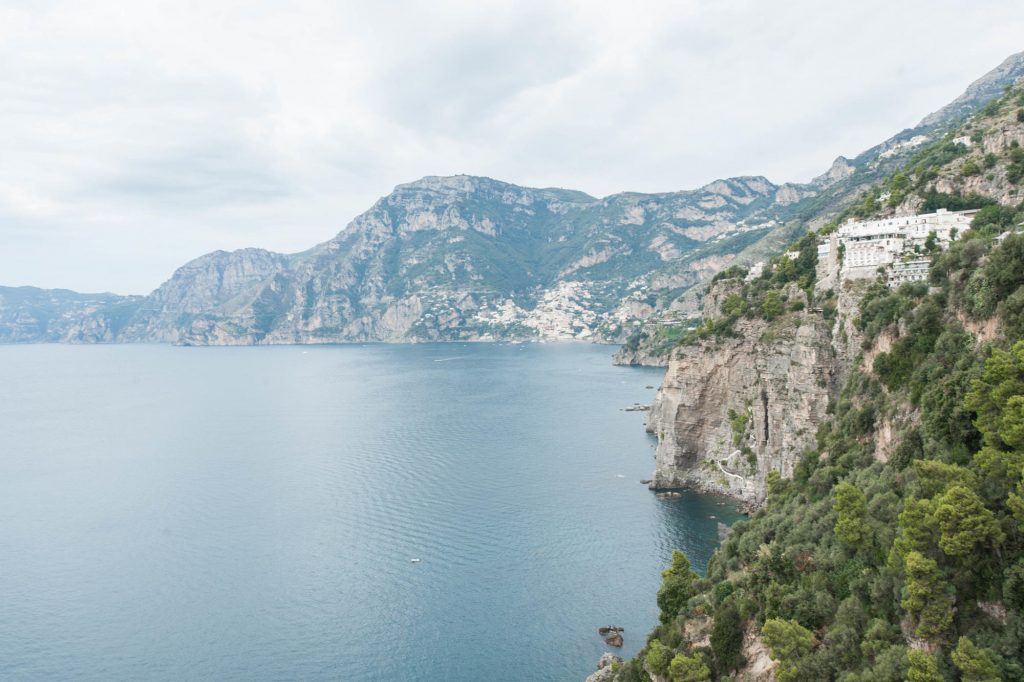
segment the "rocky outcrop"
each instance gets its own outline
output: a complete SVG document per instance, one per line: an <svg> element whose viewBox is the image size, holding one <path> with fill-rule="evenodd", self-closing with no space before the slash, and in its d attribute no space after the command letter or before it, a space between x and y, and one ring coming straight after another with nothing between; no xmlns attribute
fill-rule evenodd
<svg viewBox="0 0 1024 682"><path fill-rule="evenodd" d="M119 335L120 341L138 341L181 342L190 340L196 329L201 329L208 318L232 315L254 306L262 289L273 285L274 278L288 267L287 256L260 249L249 248L231 252L219 251L197 258L178 269L171 278L147 297ZM255 320L251 320L249 326L258 326Z"/></svg>
<svg viewBox="0 0 1024 682"><path fill-rule="evenodd" d="M737 682L773 682L776 678L775 671L778 665L770 656L769 650L761 638L759 633L752 623L748 623L744 631L744 637L742 645L742 652L745 662L742 668L735 673L733 679Z"/></svg>
<svg viewBox="0 0 1024 682"><path fill-rule="evenodd" d="M829 396L837 381L836 355L831 343L830 327L820 312L810 311L805 293L793 284L785 290L788 306L802 308L770 322L747 318L736 323L735 336L712 339L674 351L650 413L647 430L658 438L655 473L651 487L657 489L691 487L728 494L755 506L764 500L768 475L773 471L789 478L803 451L814 446L817 427L825 417ZM725 282L712 288L706 301L707 315L715 317L721 294L736 285Z"/></svg>
<svg viewBox="0 0 1024 682"><path fill-rule="evenodd" d="M646 345L640 346L629 346L623 345L613 355L613 364L619 365L630 366L667 367L671 353L671 349L666 349L662 352L658 349Z"/></svg>
<svg viewBox="0 0 1024 682"><path fill-rule="evenodd" d="M606 651L600 658L597 665L598 670L586 678L586 682L611 682L614 678L615 673L614 664L622 662L622 658Z"/></svg>

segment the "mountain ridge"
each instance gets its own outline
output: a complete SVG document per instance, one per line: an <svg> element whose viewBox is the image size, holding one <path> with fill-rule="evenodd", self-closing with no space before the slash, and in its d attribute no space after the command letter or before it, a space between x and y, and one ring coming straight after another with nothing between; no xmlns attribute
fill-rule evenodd
<svg viewBox="0 0 1024 682"><path fill-rule="evenodd" d="M107 299L86 307L60 296L51 297L51 309L41 310L43 296L30 306L8 288L0 288L0 342L163 342L187 344L462 341L558 339L622 342L652 320L682 319L698 310L700 284L731 263L750 262L853 202L874 179L910 158L923 125L932 139L983 103L985 94L1024 75L1024 53L1019 53L971 85L959 99L923 119L918 128L906 130L850 160L842 156L809 183L776 183L757 175L714 180L696 189L657 193L623 192L598 198L574 189L524 187L479 175L427 176L395 187L328 240L297 253L283 254L256 248L212 252L187 262L150 295Z"/></svg>

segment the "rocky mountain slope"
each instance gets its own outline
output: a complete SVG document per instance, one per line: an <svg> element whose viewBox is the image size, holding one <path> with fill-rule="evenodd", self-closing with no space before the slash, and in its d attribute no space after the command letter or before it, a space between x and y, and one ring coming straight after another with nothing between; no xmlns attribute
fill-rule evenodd
<svg viewBox="0 0 1024 682"><path fill-rule="evenodd" d="M817 239L810 233L789 250L796 256L773 258L760 278L743 280L747 271L736 268L721 273L705 295L703 325L685 334L668 355L668 368L649 415L648 430L659 438L653 487L670 488L688 485L729 494L756 506L765 498L769 473L790 477L803 452L814 447L817 430L862 351L859 308L873 283L869 280L840 280L840 260L817 261ZM1017 206L1024 198L1024 86L1016 87L936 141L919 149L904 167L866 192L862 201L839 216L887 217L943 207L967 208L991 205ZM765 312L768 292L775 297L772 312ZM892 445L878 442L886 450Z"/></svg>
<svg viewBox="0 0 1024 682"><path fill-rule="evenodd" d="M832 233L834 223L800 239L783 255L772 258L762 276L748 278L740 268L724 272L707 293L704 323L680 338L652 413L650 427L659 437L656 483L694 485L731 494L754 504L751 520L736 525L700 580L678 553L657 597L662 619L639 656L599 674L605 681L690 680L1024 680L1024 291L1024 86L1017 86L984 107L943 138L921 147L901 169L877 183L839 217L877 218L939 208L980 210L947 248L925 247L931 263L928 281L891 288L880 280L839 278L834 270L842 258L817 260L817 238Z"/></svg>
<svg viewBox="0 0 1024 682"><path fill-rule="evenodd" d="M625 340L648 319L676 324L699 308L694 286L733 262L748 262L780 248L794 236L853 200L872 177L909 158L920 138L938 134L978 107L984 94L1024 74L1024 55L1016 55L976 84L953 105L850 162L842 158L811 183L776 185L759 176L719 180L697 190L657 194L622 193L600 199L570 190L525 188L477 176L429 177L396 188L330 240L299 254L283 255L256 249L211 253L185 265L148 297L118 297L91 296L98 305L71 304L65 295L47 294L29 301L8 289L0 290L0 341L161 342L196 344L314 343L318 342L543 339Z"/></svg>
<svg viewBox="0 0 1024 682"><path fill-rule="evenodd" d="M872 188L878 188L889 178L912 162L922 162L918 157L923 149L932 148L955 130L971 145L970 136L976 132L968 122L971 117L1024 77L1024 52L1009 57L1000 65L974 82L956 100L923 118L917 126L904 130L850 160L840 156L828 171L813 182L825 184L820 192L801 201L787 227L796 229L782 229L739 252L733 262L741 265L763 260L779 252L797 235L808 229L816 229L843 211L865 200L865 194ZM633 331L614 358L620 364L667 365L670 348L686 329L699 321L700 298L713 273L708 273L701 282L691 287L666 307L680 314L653 317ZM942 191L977 191L986 178L980 174L971 181L954 186L948 183L935 185ZM1001 149L1013 140L990 132L986 143L992 149ZM975 154L981 147L969 150ZM903 207L911 211L915 206Z"/></svg>
<svg viewBox="0 0 1024 682"><path fill-rule="evenodd" d="M112 342L117 340L125 320L134 314L143 297L128 297L111 294L82 294L67 290L55 289L46 290L33 287L0 287L0 342L14 343L57 342L75 343Z"/></svg>
<svg viewBox="0 0 1024 682"><path fill-rule="evenodd" d="M257 264L251 254L226 254L217 269L191 264L155 293L159 317L144 308L126 330L123 340L157 339L185 343L303 343L333 341L483 340L516 338L613 339L621 337L634 320L649 315L659 303L695 281L702 270L716 268L719 254L728 254L771 229L794 189L778 187L759 177L716 182L697 191L654 195L624 194L601 199L566 190L522 188L483 177L429 177L397 188L330 241L291 257L265 255ZM224 267L252 275L245 288L224 301L210 295Z"/></svg>
<svg viewBox="0 0 1024 682"><path fill-rule="evenodd" d="M799 201L826 185L777 186L762 178L737 178L715 182L697 190L662 194L621 194L599 199L569 190L523 188L483 177L429 177L396 188L331 240L302 253L287 256L256 249L211 253L187 264L149 296L123 302L136 308L128 320L103 320L104 308L86 309L75 333L63 331L70 317L55 331L24 325L1 340L155 341L194 344L301 343L343 341L490 340L531 338L613 340L624 338L636 321L647 317L708 272L715 272L737 252L777 227ZM0 311L13 321L18 314L19 299L8 297ZM70 307L52 318L74 315Z"/></svg>

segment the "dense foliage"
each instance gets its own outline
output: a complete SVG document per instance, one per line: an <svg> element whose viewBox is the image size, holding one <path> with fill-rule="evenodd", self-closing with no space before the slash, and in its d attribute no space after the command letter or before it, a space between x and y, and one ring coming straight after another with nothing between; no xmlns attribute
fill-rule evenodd
<svg viewBox="0 0 1024 682"><path fill-rule="evenodd" d="M735 280L736 285L720 304L720 316L708 316L695 328L689 330L679 338L678 345L692 345L703 340L735 336L735 323L744 318L759 318L771 322L779 319L789 312L796 312L806 307L806 300L814 300L817 262L817 233L811 232L805 235L780 256L773 258L767 263L759 276L750 279L748 269L735 266L718 273L712 281L712 285L723 280ZM819 296L826 304L829 297L827 293Z"/></svg>
<svg viewBox="0 0 1024 682"><path fill-rule="evenodd" d="M1024 235L1024 205L1004 206L984 197L938 193L921 174L934 176L964 155L958 144L945 143L923 150L902 178L891 177L884 191L913 192L926 207L981 207L970 227L943 252L933 249L930 281L890 289L881 280L866 291L853 327L862 335L863 356L829 409L831 419L820 425L816 448L804 454L791 480L771 476L767 504L749 520L736 525L700 580L676 579L675 567L689 565L675 557L665 583L673 598L658 600L663 612L642 657L620 666L618 680L647 680L649 673L668 679L726 679L758 651L743 644L757 639L776 663L776 680L841 682L989 680L1024 681ZM772 262L762 276L744 282L745 271L728 272L720 279L737 281L720 306L722 314L704 333L728 332L741 317L782 315L794 284L820 306L825 294L814 296L813 234ZM881 191L870 194L861 209L880 210ZM745 413L731 412L733 432L744 426ZM1014 147L1003 156L1003 168L1012 167ZM1015 93L1010 93L990 109L997 113Z"/></svg>
<svg viewBox="0 0 1024 682"><path fill-rule="evenodd" d="M671 679L717 679L742 665L744 631L755 629L778 664L778 680L1024 680L1024 342L1004 333L982 342L964 329L962 319L993 319L998 330L1020 329L1020 309L1005 303L1024 294L1024 239L1014 234L995 242L1006 222L1018 219L1015 211L991 210L979 215L973 228L948 252L935 257L933 289L916 284L893 291L877 285L865 296L858 324L870 348L882 333L892 338L891 349L856 371L832 407L834 419L820 427L817 450L807 453L791 481L773 480L768 504L749 521L738 524L710 564L706 579L694 580L685 560L676 555L659 597L663 624L654 632L645 662ZM683 629L688 622L711 617L711 647L687 648ZM876 441L877 424L884 419L903 428L887 462ZM623 666L620 676L644 676L643 667ZM970 284L983 277L991 291L981 293Z"/></svg>

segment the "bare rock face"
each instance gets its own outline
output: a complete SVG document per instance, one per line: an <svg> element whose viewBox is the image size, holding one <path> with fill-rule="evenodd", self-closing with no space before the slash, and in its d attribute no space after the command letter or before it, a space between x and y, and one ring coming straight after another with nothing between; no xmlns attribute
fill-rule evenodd
<svg viewBox="0 0 1024 682"><path fill-rule="evenodd" d="M614 678L615 672L613 668L613 664L622 662L622 658L606 651L600 658L597 665L598 670L586 678L586 682L611 682Z"/></svg>
<svg viewBox="0 0 1024 682"><path fill-rule="evenodd" d="M615 672L611 666L601 668L590 675L586 678L585 682L612 682L615 676Z"/></svg>
<svg viewBox="0 0 1024 682"><path fill-rule="evenodd" d="M769 651L759 634L752 625L748 625L745 629L742 647L742 653L746 662L742 669L736 672L734 679L738 682L773 682L776 678L775 671L778 663L771 659Z"/></svg>
<svg viewBox="0 0 1024 682"><path fill-rule="evenodd" d="M651 487L657 489L688 487L728 494L756 506L765 498L767 477L773 470L788 479L803 452L814 446L817 427L825 417L830 391L835 384L837 367L829 327L820 313L807 311L806 294L794 285L785 291L790 302L804 301L804 309L769 322L761 320L741 320L736 327L739 338L710 339L696 346L681 347L673 353L663 382L657 393L646 429L658 438L655 475ZM715 286L706 301L713 312L720 297Z"/></svg>
<svg viewBox="0 0 1024 682"><path fill-rule="evenodd" d="M249 308L259 300L260 289L273 285L274 277L287 266L287 256L260 249L243 249L233 252L217 251L193 260L178 269L170 279L148 296L120 334L119 341L134 341L188 342L195 341L196 331L211 328L207 323L210 318L231 315Z"/></svg>

